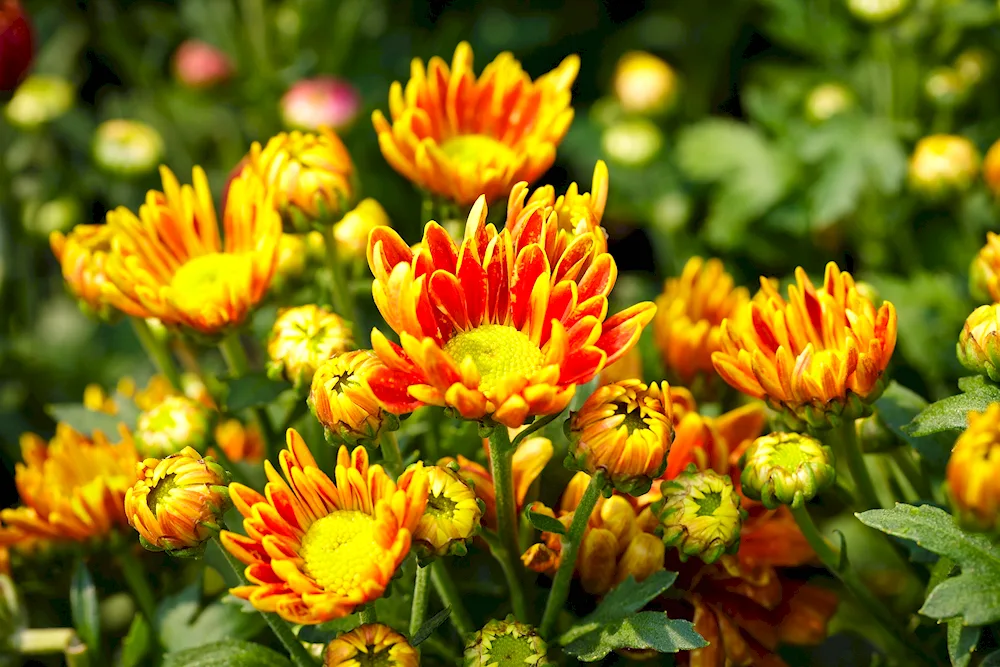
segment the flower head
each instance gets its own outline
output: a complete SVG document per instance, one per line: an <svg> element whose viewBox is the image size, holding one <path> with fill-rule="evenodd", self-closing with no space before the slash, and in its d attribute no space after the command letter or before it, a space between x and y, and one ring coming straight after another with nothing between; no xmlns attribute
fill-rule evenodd
<svg viewBox="0 0 1000 667"><path fill-rule="evenodd" d="M733 316L750 301L746 288L736 288L731 275L726 272L721 261L713 258L706 261L699 257L692 257L686 264L680 277L667 280L662 294L657 300L657 313L654 323L655 341L669 373L681 383L692 384L698 377L713 374L712 354L722 349L721 326L725 319Z"/></svg>
<svg viewBox="0 0 1000 667"><path fill-rule="evenodd" d="M818 440L807 435L791 433L773 433L756 439L743 455L741 483L742 492L752 499L759 500L769 509L775 509L781 505L801 506L833 483L836 477L832 451Z"/></svg>
<svg viewBox="0 0 1000 667"><path fill-rule="evenodd" d="M180 452L161 459L149 458L138 464L139 478L125 494L124 507L129 523L136 529L145 548L157 551L164 550L176 556L197 555L201 553L203 545L213 534L217 534L222 517L229 504L227 486L229 474L211 458L204 458L194 449L187 447Z"/></svg>
<svg viewBox="0 0 1000 667"><path fill-rule="evenodd" d="M473 637L469 641L465 649L464 658L464 667L522 667L526 665L538 667L553 664L547 657L547 645L533 627L516 621L510 615L506 620L492 619Z"/></svg>
<svg viewBox="0 0 1000 667"><path fill-rule="evenodd" d="M964 367L974 372L986 375L995 381L1000 381L1000 330L1000 304L991 304L978 307L970 314L965 323L956 347L958 359Z"/></svg>
<svg viewBox="0 0 1000 667"><path fill-rule="evenodd" d="M154 127L138 121L122 119L113 119L101 123L95 131L92 143L92 152L95 164L109 174L120 176L135 176L149 173L155 169L162 159L165 147L162 136Z"/></svg>
<svg viewBox="0 0 1000 667"><path fill-rule="evenodd" d="M6 119L15 127L25 130L34 130L61 117L71 109L76 95L71 82L57 76L32 74L16 88L5 110Z"/></svg>
<svg viewBox="0 0 1000 667"><path fill-rule="evenodd" d="M236 419L227 419L217 424L214 431L215 442L222 451L228 461L258 463L264 458L266 449L262 434L256 424L249 424L245 425ZM213 454L211 448L208 453Z"/></svg>
<svg viewBox="0 0 1000 667"><path fill-rule="evenodd" d="M379 202L371 198L365 198L357 206L346 214L339 222L334 225L333 234L338 246L338 251L343 250L348 257L363 259L366 257L368 238L374 228L391 225L387 214Z"/></svg>
<svg viewBox="0 0 1000 667"><path fill-rule="evenodd" d="M21 437L21 452L24 463L16 464L15 483L22 503L20 507L0 510L0 551L6 547L25 552L52 544L79 542L108 536L111 532L127 525L123 502L127 490L135 481L138 456L127 432L121 443L113 444L99 431L88 438L61 422L57 427L55 437L47 444L39 436L28 433Z"/></svg>
<svg viewBox="0 0 1000 667"><path fill-rule="evenodd" d="M633 379L602 386L593 392L578 412L574 412L566 427L571 446L567 461L571 468L584 471L592 475L601 470L605 471L614 487L626 494L640 495L648 491L653 479L660 476L666 467L667 457L673 437L670 390L668 385L648 385Z"/></svg>
<svg viewBox="0 0 1000 667"><path fill-rule="evenodd" d="M378 110L372 116L384 157L394 169L416 185L467 207L483 194L490 202L506 195L516 181L535 181L553 164L556 147L572 123L571 88L579 68L579 57L569 56L555 69L532 82L511 53L502 53L476 78L473 72L473 53L467 41L458 44L450 67L439 57L431 58L426 68L420 59L412 60L411 77L405 88L397 81L391 86L389 104L392 123Z"/></svg>
<svg viewBox="0 0 1000 667"><path fill-rule="evenodd" d="M858 292L851 274L840 271L832 261L827 267L822 289L816 289L801 267L796 270L797 284L789 287L789 297L787 302L769 281L761 279L761 294L722 324L722 351L713 354L712 359L716 369L725 381L743 393L766 400L794 427L810 426L816 428L863 416L870 411L869 404L879 397L887 382L884 374L895 347L897 324L895 308L890 302L884 302L878 309Z"/></svg>
<svg viewBox="0 0 1000 667"><path fill-rule="evenodd" d="M369 665L383 667L419 667L419 652L407 642L405 637L387 626L378 623L363 625L348 632L343 633L329 643L324 651L323 662L324 667L365 667Z"/></svg>
<svg viewBox="0 0 1000 667"><path fill-rule="evenodd" d="M109 318L115 312L106 294L117 290L107 277L106 266L114 233L109 225L98 225L78 225L67 235L55 230L50 236L50 245L61 267L66 286L77 299L84 310L100 318Z"/></svg>
<svg viewBox="0 0 1000 667"><path fill-rule="evenodd" d="M172 62L173 73L177 81L190 88L199 89L208 89L223 83L232 77L234 70L231 60L226 53L213 45L203 41L194 39L188 39L181 43L173 55Z"/></svg>
<svg viewBox="0 0 1000 667"><path fill-rule="evenodd" d="M660 58L647 52L631 51L620 57L615 69L612 84L616 97L622 109L628 113L654 114L667 110L675 103L678 91L677 75L671 66Z"/></svg>
<svg viewBox="0 0 1000 667"><path fill-rule="evenodd" d="M1000 196L1000 140L997 140L991 145L986 154L982 166L983 178L987 186L995 196Z"/></svg>
<svg viewBox="0 0 1000 667"><path fill-rule="evenodd" d="M268 375L283 377L297 386L311 383L318 367L326 361L351 349L354 345L353 336L349 325L339 316L320 306L310 304L280 310L272 329L267 349L269 358Z"/></svg>
<svg viewBox="0 0 1000 667"><path fill-rule="evenodd" d="M973 411L968 414L969 425L956 442L946 469L947 486L956 517L966 528L995 533L1000 527L1000 431L1000 404L993 403L982 413Z"/></svg>
<svg viewBox="0 0 1000 667"><path fill-rule="evenodd" d="M483 512L483 502L478 500L469 483L465 481L459 473L457 463L449 466L431 466L423 468L428 481L428 494L426 507L419 523L413 533L413 548L425 561L436 556L466 554L466 543L471 540L478 529ZM400 484L417 469L411 466L400 479Z"/></svg>
<svg viewBox="0 0 1000 667"><path fill-rule="evenodd" d="M738 550L742 520L746 517L746 512L740 509L740 499L729 477L710 471L698 471L692 467L671 481L661 483L662 501L652 510L660 519L664 543L677 548L682 562L693 556L697 556L707 563L712 563L725 553L734 553Z"/></svg>
<svg viewBox="0 0 1000 667"><path fill-rule="evenodd" d="M909 162L909 185L915 190L931 197L939 197L968 189L978 174L980 163L980 155L974 144L964 137L938 134L923 138L917 143Z"/></svg>
<svg viewBox="0 0 1000 667"><path fill-rule="evenodd" d="M577 384L585 383L632 348L656 308L650 303L639 303L605 320L608 296L617 272L613 258L599 249L598 231L576 235L564 250L550 256L547 240L559 237L556 216L544 217L538 207L518 229L499 231L485 223L486 205L481 198L470 213L464 240L458 246L441 226L431 221L426 226L422 243L414 251L390 228L375 228L369 240L369 264L375 276L373 298L388 325L398 333L402 345L391 343L379 330L372 331L372 345L386 368L373 374L371 388L389 411L400 415L424 405L447 406L466 419L490 419L516 429L530 416L556 414L567 406Z"/></svg>
<svg viewBox="0 0 1000 667"><path fill-rule="evenodd" d="M192 448L202 453L206 450L211 432L212 414L203 405L194 400L182 395L172 395L166 397L157 405L139 415L134 436L138 450L147 457L160 458L180 452L186 448Z"/></svg>
<svg viewBox="0 0 1000 667"><path fill-rule="evenodd" d="M815 123L821 123L849 109L855 105L855 96L853 92L841 83L829 82L815 86L808 94L805 101L805 112L808 119Z"/></svg>
<svg viewBox="0 0 1000 667"><path fill-rule="evenodd" d="M265 464L268 480L264 495L235 482L228 489L236 509L243 515L247 536L224 531L221 538L228 551L247 565L246 576L252 584L232 589L233 595L250 601L258 610L276 613L292 623L315 624L349 615L363 605L380 597L410 549L412 536L424 512L428 491L426 475L418 469L397 486L379 465L370 465L365 448L340 448L333 480L320 470L299 433L289 429L286 448L279 458L284 480L269 462Z"/></svg>
<svg viewBox="0 0 1000 667"><path fill-rule="evenodd" d="M357 90L347 81L328 75L296 81L280 99L280 110L283 123L290 128L306 131L315 131L325 127L341 130L348 128L354 121L362 106L362 100Z"/></svg>
<svg viewBox="0 0 1000 667"><path fill-rule="evenodd" d="M975 298L982 302L1000 302L1000 236L992 232L987 232L987 242L980 250L970 266L970 291Z"/></svg>
<svg viewBox="0 0 1000 667"><path fill-rule="evenodd" d="M354 192L352 183L354 167L346 148L338 136L328 129L322 128L315 134L296 131L275 135L263 147L255 141L248 155L248 166L257 174L274 194L274 202L284 221L286 228L302 232L308 231L312 226L334 224L347 209Z"/></svg>
<svg viewBox="0 0 1000 667"><path fill-rule="evenodd" d="M337 438L350 443L364 442L376 443L383 429L393 430L399 426L394 416L384 410L372 391L370 384L373 374L385 367L370 350L358 350L341 354L321 364L313 377L308 403L313 413L326 429L328 438Z"/></svg>
<svg viewBox="0 0 1000 667"><path fill-rule="evenodd" d="M194 185L181 185L167 168L161 167L164 192L150 191L137 216L122 206L108 214L108 223L114 231L113 246L106 265L107 275L118 290L103 290L110 304L131 315L144 318L156 317L166 326L187 328L207 336L220 335L241 324L266 293L275 269L281 226L270 195L262 182L247 170L230 185L223 217L224 239L220 240L215 210L204 171L198 166L193 171Z"/></svg>
<svg viewBox="0 0 1000 667"><path fill-rule="evenodd" d="M14 90L29 68L34 54L34 43L31 25L18 0L0 0L0 92L6 93Z"/></svg>

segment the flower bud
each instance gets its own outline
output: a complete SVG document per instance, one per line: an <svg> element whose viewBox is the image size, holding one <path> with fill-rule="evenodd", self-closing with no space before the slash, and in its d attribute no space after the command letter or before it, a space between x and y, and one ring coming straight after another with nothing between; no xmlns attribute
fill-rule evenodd
<svg viewBox="0 0 1000 667"><path fill-rule="evenodd" d="M207 408L196 401L185 396L173 395L164 398L162 402L139 415L134 436L136 447L140 454L147 457L160 458L180 452L186 448L201 452L205 451L211 431L211 415Z"/></svg>
<svg viewBox="0 0 1000 667"><path fill-rule="evenodd" d="M1000 302L1000 236L992 232L987 232L987 241L974 258L970 267L969 289L973 297L980 302Z"/></svg>
<svg viewBox="0 0 1000 667"><path fill-rule="evenodd" d="M164 142L158 131L149 125L135 120L117 119L102 122L95 131L92 147L92 154L96 165L105 172L114 175L128 177L143 175L152 172L162 161L164 153Z"/></svg>
<svg viewBox="0 0 1000 667"><path fill-rule="evenodd" d="M77 225L70 233L65 235L58 231L52 233L49 238L52 250L61 267L66 287L78 301L82 309L89 314L102 319L112 319L118 312L110 305L108 294L117 290L106 276L105 267L114 234L110 226L103 224L98 225Z"/></svg>
<svg viewBox="0 0 1000 667"><path fill-rule="evenodd" d="M477 532L483 513L483 507L470 486L459 474L457 464L450 466L428 466L423 468L428 480L428 492L426 508L412 537L413 547L422 565L437 556L452 555L465 555L467 551L466 545ZM400 477L400 484L412 474L413 466Z"/></svg>
<svg viewBox="0 0 1000 667"><path fill-rule="evenodd" d="M334 237L338 246L338 252L359 259L366 259L368 238L371 230L381 226L391 226L388 216L382 206L375 199L366 198L344 216L333 228Z"/></svg>
<svg viewBox="0 0 1000 667"><path fill-rule="evenodd" d="M648 165L663 146L663 136L661 131L654 123L644 118L632 118L619 121L606 128L602 135L601 145L610 160L625 166L638 167Z"/></svg>
<svg viewBox="0 0 1000 667"><path fill-rule="evenodd" d="M515 621L512 615L505 620L491 619L467 644L464 654L464 667L523 667L530 664L536 667L555 664L547 658L547 644L531 626Z"/></svg>
<svg viewBox="0 0 1000 667"><path fill-rule="evenodd" d="M1000 197L1000 139L991 145L986 154L983 164L983 177L986 184L995 197Z"/></svg>
<svg viewBox="0 0 1000 667"><path fill-rule="evenodd" d="M124 504L129 523L140 534L140 541L146 549L157 551L163 550L175 556L199 555L205 542L220 529L219 525L229 505L228 487L229 474L210 457L204 458L192 448L186 447L180 452L161 459L149 458L138 464L139 479L126 493Z"/></svg>
<svg viewBox="0 0 1000 667"><path fill-rule="evenodd" d="M984 413L972 411L968 414L969 426L957 440L946 468L946 477L949 495L956 518L967 529L993 533L1000 532L998 513L1000 509L1000 403L991 403Z"/></svg>
<svg viewBox="0 0 1000 667"><path fill-rule="evenodd" d="M6 108L6 117L11 124L23 130L33 130L60 117L72 107L75 93L72 85L67 81L59 77L43 75L31 75L16 90Z"/></svg>
<svg viewBox="0 0 1000 667"><path fill-rule="evenodd" d="M672 67L659 57L646 52L632 51L624 54L617 62L612 85L620 106L626 112L646 115L660 113L670 109L676 101L678 89L678 82L676 74Z"/></svg>
<svg viewBox="0 0 1000 667"><path fill-rule="evenodd" d="M30 202L25 208L24 225L25 231L42 238L47 238L54 232L65 232L79 223L84 216L80 202L74 196L64 195L48 201L32 206Z"/></svg>
<svg viewBox="0 0 1000 667"><path fill-rule="evenodd" d="M333 77L318 77L310 79L304 79L294 83L280 100L280 109L283 123L287 128L312 131L325 127L341 130L349 127L357 116L361 107L361 98L356 89L346 81Z"/></svg>
<svg viewBox="0 0 1000 667"><path fill-rule="evenodd" d="M853 92L841 83L828 82L815 86L808 94L804 103L806 117L813 123L822 123L837 115L841 114L854 106L856 101Z"/></svg>
<svg viewBox="0 0 1000 667"><path fill-rule="evenodd" d="M974 86L980 83L991 71L994 63L992 55L989 51L979 48L968 48L961 52L954 61L954 67L966 86Z"/></svg>
<svg viewBox="0 0 1000 667"><path fill-rule="evenodd" d="M363 625L348 632L343 633L329 643L324 651L323 662L324 667L358 667L362 665L377 665L381 667L417 667L420 663L419 654L416 649L409 644L405 637L386 625L377 623Z"/></svg>
<svg viewBox="0 0 1000 667"><path fill-rule="evenodd" d="M929 71L924 81L924 92L927 98L937 106L946 108L955 106L964 101L969 91L966 83L962 78L958 71L950 67L936 67Z"/></svg>
<svg viewBox="0 0 1000 667"><path fill-rule="evenodd" d="M629 542L624 553L620 556L615 577L615 583L621 583L630 575L637 581L642 581L656 572L664 568L665 548L663 541L650 533L640 532Z"/></svg>
<svg viewBox="0 0 1000 667"><path fill-rule="evenodd" d="M14 90L29 68L34 52L34 46L31 26L18 0L0 0L0 93L6 93Z"/></svg>
<svg viewBox="0 0 1000 667"><path fill-rule="evenodd" d="M616 563L618 551L618 542L612 532L605 528L592 528L585 533L580 546L576 567L582 588L592 595L602 595L608 592L613 585L616 572Z"/></svg>
<svg viewBox="0 0 1000 667"><path fill-rule="evenodd" d="M176 81L188 87L198 89L205 89L213 87L228 80L233 75L233 66L228 56L218 48L206 42L194 39L188 39L181 44L174 53L172 67Z"/></svg>
<svg viewBox="0 0 1000 667"><path fill-rule="evenodd" d="M922 138L917 144L909 162L909 182L912 189L929 197L936 198L963 191L969 188L978 174L980 157L976 147L968 140L963 137L939 134Z"/></svg>
<svg viewBox="0 0 1000 667"><path fill-rule="evenodd" d="M1000 304L990 304L978 307L967 318L957 344L957 357L962 366L972 371L986 376L995 381L1000 381L1000 309Z"/></svg>
<svg viewBox="0 0 1000 667"><path fill-rule="evenodd" d="M713 563L725 553L735 553L739 547L741 524L747 513L740 508L740 500L729 477L721 475L711 470L699 471L692 465L673 480L663 482L661 488L662 500L657 502L654 509L659 519L665 546L676 547L682 562L693 556L699 557L706 563Z"/></svg>
<svg viewBox="0 0 1000 667"><path fill-rule="evenodd" d="M278 243L278 255L277 264L270 288L271 292L279 293L295 283L306 274L309 257L305 234L283 233Z"/></svg>
<svg viewBox="0 0 1000 667"><path fill-rule="evenodd" d="M351 444L364 443L375 444L383 430L395 430L398 426L398 419L383 409L371 390L368 381L372 374L382 363L371 350L358 350L341 354L323 363L313 377L308 403L314 415L326 429L327 439L335 441L343 441Z"/></svg>
<svg viewBox="0 0 1000 667"><path fill-rule="evenodd" d="M339 316L317 305L310 304L280 310L272 329L268 344L268 375L274 378L283 377L297 387L311 383L318 367L326 361L354 347L352 332L348 324Z"/></svg>
<svg viewBox="0 0 1000 667"><path fill-rule="evenodd" d="M673 436L672 416L669 385L646 385L635 378L599 387L566 423L567 435L571 443L566 462L567 467L593 475L602 470L606 472L612 485L624 494L641 495L650 489L652 481L663 473Z"/></svg>
<svg viewBox="0 0 1000 667"><path fill-rule="evenodd" d="M244 461L252 463L258 463L262 461L265 455L266 445L258 427L254 424L245 425L236 419L228 419L218 424L214 431L215 442L225 455L227 460L234 463Z"/></svg>
<svg viewBox="0 0 1000 667"><path fill-rule="evenodd" d="M909 4L909 0L847 0L847 8L854 17L864 22L874 24L888 21L903 12Z"/></svg>
<svg viewBox="0 0 1000 667"><path fill-rule="evenodd" d="M816 439L802 434L776 432L756 439L745 452L741 461L742 468L741 483L743 493L749 498L761 501L767 509L775 509L782 505L801 506L833 483L836 476L831 450Z"/></svg>

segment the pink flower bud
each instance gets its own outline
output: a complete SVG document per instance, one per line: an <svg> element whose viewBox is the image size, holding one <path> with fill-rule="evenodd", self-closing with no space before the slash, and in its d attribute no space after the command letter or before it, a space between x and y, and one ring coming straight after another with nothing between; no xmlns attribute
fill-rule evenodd
<svg viewBox="0 0 1000 667"><path fill-rule="evenodd" d="M348 127L356 117L361 107L361 99L356 89L346 81L332 77L317 77L310 79L304 79L294 83L281 99L280 110L284 124L290 128L310 131L325 126L338 130Z"/></svg>
<svg viewBox="0 0 1000 667"><path fill-rule="evenodd" d="M215 46L199 40L189 39L182 43L174 53L173 68L176 79L182 84L191 88L205 89L213 87L228 80L233 75L233 68L228 56Z"/></svg>
<svg viewBox="0 0 1000 667"><path fill-rule="evenodd" d="M0 92L10 92L18 85L31 63L34 51L31 27L22 9L18 0L0 0Z"/></svg>

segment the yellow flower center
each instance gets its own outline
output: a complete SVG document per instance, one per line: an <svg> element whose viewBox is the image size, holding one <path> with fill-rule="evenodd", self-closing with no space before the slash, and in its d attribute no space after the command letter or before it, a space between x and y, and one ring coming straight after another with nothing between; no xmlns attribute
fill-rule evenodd
<svg viewBox="0 0 1000 667"><path fill-rule="evenodd" d="M455 163L476 167L490 165L506 164L514 161L516 156L508 146L487 135L472 134L458 136L447 140L442 143L441 148L445 155Z"/></svg>
<svg viewBox="0 0 1000 667"><path fill-rule="evenodd" d="M486 324L466 332L460 333L445 344L444 351L460 364L467 358L471 359L479 373L481 378L479 389L483 392L489 394L506 379L514 377L528 377L540 367L543 357L541 350L530 339L527 335L510 326L491 324Z"/></svg>
<svg viewBox="0 0 1000 667"><path fill-rule="evenodd" d="M443 495L429 495L427 500L426 513L441 519L446 519L450 518L454 515L457 503Z"/></svg>
<svg viewBox="0 0 1000 667"><path fill-rule="evenodd" d="M240 255L228 253L212 253L191 259L179 268L170 282L170 299L174 306L184 312L199 312L224 307L234 301L243 301L241 292L248 289L252 270L251 258L247 255Z"/></svg>
<svg viewBox="0 0 1000 667"><path fill-rule="evenodd" d="M303 538L300 552L305 564L305 572L327 591L345 594L359 585L371 562L381 550L374 541L375 521L370 514L354 510L338 510L314 522Z"/></svg>

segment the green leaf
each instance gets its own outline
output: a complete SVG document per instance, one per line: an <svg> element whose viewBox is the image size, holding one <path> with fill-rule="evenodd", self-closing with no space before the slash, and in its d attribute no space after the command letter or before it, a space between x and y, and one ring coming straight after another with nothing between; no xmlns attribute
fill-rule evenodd
<svg viewBox="0 0 1000 667"><path fill-rule="evenodd" d="M991 653L980 663L979 667L1000 667L1000 651L996 651Z"/></svg>
<svg viewBox="0 0 1000 667"><path fill-rule="evenodd" d="M963 625L960 618L954 618L948 620L947 635L948 652L953 667L967 667L971 659L971 655L978 643L982 631L981 627Z"/></svg>
<svg viewBox="0 0 1000 667"><path fill-rule="evenodd" d="M200 646L225 639L244 639L253 637L263 629L265 622L259 613L245 613L239 606L216 600L204 607L201 603L201 583L196 582L181 590L178 594L168 597L161 602L157 615L157 633L163 646L172 652Z"/></svg>
<svg viewBox="0 0 1000 667"><path fill-rule="evenodd" d="M162 667L292 667L292 663L287 657L261 645L245 641L230 640L221 641L191 649L169 654L165 658Z"/></svg>
<svg viewBox="0 0 1000 667"><path fill-rule="evenodd" d="M968 424L968 411L984 411L991 403L1000 402L1000 387L991 384L976 389L970 392L949 397L931 404L916 417L904 430L908 434L917 437L948 431L959 432L965 430Z"/></svg>
<svg viewBox="0 0 1000 667"><path fill-rule="evenodd" d="M358 615L355 614L316 625L309 625L301 627L297 635L301 642L327 644L341 634L354 629L361 624Z"/></svg>
<svg viewBox="0 0 1000 667"><path fill-rule="evenodd" d="M100 624L99 603L95 585L85 564L82 559L77 562L72 578L70 593L70 601L73 624L80 638L94 654L100 653Z"/></svg>
<svg viewBox="0 0 1000 667"><path fill-rule="evenodd" d="M127 634L122 643L120 667L138 667L144 664L144 659L151 646L152 633L149 624L143 615L139 614L135 616Z"/></svg>
<svg viewBox="0 0 1000 667"><path fill-rule="evenodd" d="M599 630L589 633L567 645L564 650L569 654L584 662L594 662L602 659L611 652L620 649L652 649L661 653L675 653L682 650L690 650L707 646L708 642L695 631L693 624L688 621L669 619L664 612L640 612L639 614L607 624Z"/></svg>
<svg viewBox="0 0 1000 667"><path fill-rule="evenodd" d="M965 625L987 625L1000 621L1000 577L1000 570L991 576L984 576L978 573L965 573L946 580L933 589L925 601L920 611L923 615L937 619L946 619L958 616L963 616Z"/></svg>
<svg viewBox="0 0 1000 667"><path fill-rule="evenodd" d="M238 412L246 408L257 407L268 404L274 401L285 391L289 389L287 383L273 381L267 377L266 371L258 371L228 381L228 391L226 403L227 410L231 412Z"/></svg>
<svg viewBox="0 0 1000 667"><path fill-rule="evenodd" d="M996 386L989 379L981 375L976 375L959 378L957 383L960 391L967 393L990 386Z"/></svg>
<svg viewBox="0 0 1000 667"><path fill-rule="evenodd" d="M540 531L562 535L566 535L566 527L560 522L554 518L546 515L528 510L526 514L529 521L534 528Z"/></svg>
<svg viewBox="0 0 1000 667"><path fill-rule="evenodd" d="M446 607L426 621L411 638L410 642L412 646L416 646L420 644L430 637L436 629L448 619L451 613L451 607Z"/></svg>
<svg viewBox="0 0 1000 667"><path fill-rule="evenodd" d="M593 612L564 634L559 640L564 646L584 635L598 630L602 625L622 619L640 610L649 602L663 593L671 587L677 578L677 573L664 570L660 570L638 583L631 575L624 581L606 595L603 601Z"/></svg>
<svg viewBox="0 0 1000 667"><path fill-rule="evenodd" d="M875 403L879 418L895 435L915 449L928 465L929 469L942 474L953 446L953 438L945 434L938 433L920 437L907 433L905 427L929 405L922 397L893 380Z"/></svg>
<svg viewBox="0 0 1000 667"><path fill-rule="evenodd" d="M84 435L90 436L95 431L99 431L113 441L118 440L119 424L123 423L122 417L89 410L81 404L70 404L51 404L46 407L46 411L55 421L65 423ZM128 428L133 428L135 423L127 424Z"/></svg>

